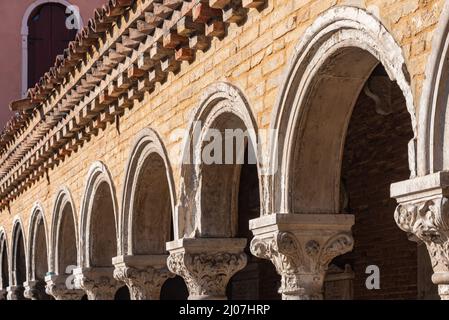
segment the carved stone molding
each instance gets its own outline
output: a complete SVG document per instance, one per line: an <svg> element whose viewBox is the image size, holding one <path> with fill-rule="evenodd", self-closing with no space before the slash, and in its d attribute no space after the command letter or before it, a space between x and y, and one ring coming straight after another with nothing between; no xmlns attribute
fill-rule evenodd
<svg viewBox="0 0 449 320"><path fill-rule="evenodd" d="M69 287L67 281L69 276L65 275L52 275L46 277L46 293L51 296L52 296L57 300L79 300L85 295L84 291L79 289L75 289L70 286L74 285L70 282Z"/></svg>
<svg viewBox="0 0 449 320"><path fill-rule="evenodd" d="M419 201L410 203L399 204L395 212L395 221L402 230L408 233L411 233L426 244L430 255L435 272L448 270L449 266L449 258L448 243L449 227L449 203L448 198L442 196L432 199Z"/></svg>
<svg viewBox="0 0 449 320"><path fill-rule="evenodd" d="M46 293L45 286L45 282L41 281L28 281L24 283L24 296L26 299L35 300L49 300L50 298Z"/></svg>
<svg viewBox="0 0 449 320"><path fill-rule="evenodd" d="M281 286L279 290L284 300L310 300L323 299L323 283L329 263L336 257L352 250L354 242L350 230L354 222L354 217L350 215L308 214L274 214L251 221L250 226L255 236L250 247L252 254L260 258L269 260L273 263L281 277Z"/></svg>
<svg viewBox="0 0 449 320"><path fill-rule="evenodd" d="M226 287L231 277L246 266L247 262L247 257L244 251L246 243L246 239L235 239L231 238L215 239L196 238L194 239L182 239L167 244L167 248L170 252L167 264L170 271L182 277L187 285L189 292L189 300L226 300Z"/></svg>
<svg viewBox="0 0 449 320"><path fill-rule="evenodd" d="M23 300L25 299L24 294L24 287L22 286L9 286L7 289L7 300Z"/></svg>
<svg viewBox="0 0 449 320"><path fill-rule="evenodd" d="M432 277L432 281L439 286L439 293L441 298L445 300L449 300L449 214L449 200L444 195L433 199L424 200L399 204L396 209L394 217L397 224L403 231L413 235L425 243L427 249L430 257L434 273Z"/></svg>
<svg viewBox="0 0 449 320"><path fill-rule="evenodd" d="M445 172L440 172L431 175L393 184L391 187L391 196L397 199L399 204L396 209L394 216L396 222L399 228L421 241L426 245L431 261L434 273L432 277L432 282L438 285L440 298L444 300L449 300L449 173Z"/></svg>
<svg viewBox="0 0 449 320"><path fill-rule="evenodd" d="M75 280L75 286L77 289L81 289L85 291L89 300L114 300L115 295L116 291L121 287L120 283L114 279L113 274L113 268L101 267L95 268L78 268L74 270Z"/></svg>
<svg viewBox="0 0 449 320"><path fill-rule="evenodd" d="M153 255L145 256L120 256L113 259L113 264L115 265L114 278L119 281L124 282L130 290L131 298L133 300L159 300L162 286L168 278L175 277L167 268L167 255Z"/></svg>

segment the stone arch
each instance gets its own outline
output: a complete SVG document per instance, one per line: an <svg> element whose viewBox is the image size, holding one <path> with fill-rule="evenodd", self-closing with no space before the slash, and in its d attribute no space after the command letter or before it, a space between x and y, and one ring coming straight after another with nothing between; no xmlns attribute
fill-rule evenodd
<svg viewBox="0 0 449 320"><path fill-rule="evenodd" d="M6 232L3 227L0 227L0 300L6 299L6 290L10 283L10 275L9 260L8 241Z"/></svg>
<svg viewBox="0 0 449 320"><path fill-rule="evenodd" d="M33 11L40 6L45 4L52 3L60 4L68 8L72 6L71 2L64 0L36 0L29 5L26 10L22 18L21 26L22 48L22 96L25 97L28 89L28 38L29 32L28 25L28 21ZM79 30L81 30L83 26L83 23L81 15L79 15Z"/></svg>
<svg viewBox="0 0 449 320"><path fill-rule="evenodd" d="M180 195L177 210L179 237L185 236L189 237L196 236L231 237L236 234L232 225L236 217L236 208L228 208L230 204L232 207L238 190L233 187L239 184L234 182L236 172L229 172L228 179L225 183L229 188L230 192L229 197L222 197L223 203L214 205L221 213L217 221L223 218L217 225L223 223L220 228L226 225L224 229L228 229L224 233L217 230L209 230L209 225L203 221L205 217L201 214L208 210L208 201L214 202L217 198L202 197L202 193L206 188L217 196L220 190L215 190L212 183L205 185L206 173L202 171L200 159L205 136L210 129L216 125L228 128L248 130L248 144L253 150L257 150L258 137L257 126L246 98L239 89L230 84L222 82L211 85L206 90L199 105L195 110L189 128L188 135L185 136L182 159ZM226 221L228 212L231 209L231 221ZM213 179L213 168L209 178ZM206 217L210 222L212 217ZM259 164L257 163L259 176Z"/></svg>
<svg viewBox="0 0 449 320"><path fill-rule="evenodd" d="M174 225L173 233L177 235L178 231L174 223L175 219L171 216L174 212L176 195L171 167L163 142L155 131L146 127L137 137L132 150L131 155L126 166L126 174L123 193L121 216L119 221L121 242L119 251L124 255L162 254L166 252L165 245L170 239L170 224Z"/></svg>
<svg viewBox="0 0 449 320"><path fill-rule="evenodd" d="M47 227L43 208L41 204L37 202L33 207L29 225L28 238L27 260L29 261L27 272L27 277L28 281L45 281L45 276L49 269L48 248L47 231Z"/></svg>
<svg viewBox="0 0 449 320"><path fill-rule="evenodd" d="M112 266L112 257L116 256L118 244L117 235L117 218L116 214L117 210L116 195L115 189L112 178L106 166L101 162L97 161L90 167L81 205L80 244L78 263L80 267L107 267Z"/></svg>
<svg viewBox="0 0 449 320"><path fill-rule="evenodd" d="M26 249L27 248L25 234L23 230L23 224L19 216L15 216L13 223L11 247L11 260L10 264L11 268L10 277L10 288L15 287L19 287L18 294L18 299L23 298L23 285L26 280L26 274L28 267L28 263Z"/></svg>
<svg viewBox="0 0 449 320"><path fill-rule="evenodd" d="M449 155L448 151L449 143L449 130L447 124L449 114L447 110L449 94L449 3L445 2L439 21L438 27L435 29L432 45L432 51L426 67L424 84L420 103L418 149L418 172L419 176L449 169Z"/></svg>
<svg viewBox="0 0 449 320"><path fill-rule="evenodd" d="M50 270L58 275L65 273L68 266L77 266L78 250L78 225L74 202L70 192L68 188L64 187L58 192L54 203L51 228L51 237L50 241L51 245L50 256Z"/></svg>
<svg viewBox="0 0 449 320"><path fill-rule="evenodd" d="M383 65L390 79L396 82L403 93L411 120L414 137L408 144L410 176L416 175L416 155L415 148L417 133L414 103L407 66L400 46L377 18L361 9L347 6L339 6L331 9L322 14L306 31L296 48L288 69L272 115L272 126L274 134L271 141L270 151L271 155L270 164L272 174L269 210L278 213L338 213L340 204L340 174L345 134L355 102L366 81L379 63ZM344 92L334 90L333 98L329 93L334 75L345 80ZM321 97L332 99L318 101L321 95L312 95L318 87L327 93ZM320 171L320 179L312 179L310 175ZM332 117L324 117L329 110L335 110ZM307 108L313 104L322 106L319 108ZM333 104L340 106L338 110L331 108ZM329 155L328 157L319 157L319 153ZM351 68L346 68L348 61L351 61ZM324 126L326 130L319 131ZM296 153L301 148L301 154Z"/></svg>

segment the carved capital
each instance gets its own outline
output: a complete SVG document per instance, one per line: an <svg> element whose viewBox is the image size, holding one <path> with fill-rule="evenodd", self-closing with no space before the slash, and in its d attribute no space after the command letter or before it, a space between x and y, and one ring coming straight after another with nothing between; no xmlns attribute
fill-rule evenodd
<svg viewBox="0 0 449 320"><path fill-rule="evenodd" d="M132 256L118 257L113 260L115 265L114 278L119 281L124 282L130 290L132 300L159 300L162 286L168 278L175 276L167 269L166 263L167 259L167 255L156 255L154 256Z"/></svg>
<svg viewBox="0 0 449 320"><path fill-rule="evenodd" d="M399 204L396 209L394 217L396 222L401 229L406 232L414 235L426 244L428 250L431 258L433 268L435 272L449 272L449 244L448 240L449 230L449 203L448 198L442 196L433 199Z"/></svg>
<svg viewBox="0 0 449 320"><path fill-rule="evenodd" d="M439 286L439 294L442 299L449 299L449 186L449 172L439 172L434 174L392 184L391 189L391 193L392 197L396 198L399 204L396 209L394 215L395 220L399 228L411 235L409 238L416 238L425 243L430 257L434 273L432 277L432 281Z"/></svg>
<svg viewBox="0 0 449 320"><path fill-rule="evenodd" d="M169 270L183 278L188 288L190 296L190 300L219 299L226 299L226 287L231 277L246 266L247 262L247 256L243 251L246 243L246 239L184 239L177 242L183 246L176 248L173 245L170 250L170 255L167 262Z"/></svg>
<svg viewBox="0 0 449 320"><path fill-rule="evenodd" d="M81 289L85 291L87 295L89 300L113 300L115 296L116 291L119 289L120 285L117 280L114 279L113 274L113 268L79 268L74 270L75 278L75 287Z"/></svg>
<svg viewBox="0 0 449 320"><path fill-rule="evenodd" d="M72 284L67 282L69 276L63 275L59 275L57 276L53 275L46 277L46 293L51 296L52 296L57 300L80 300L85 294L83 290L72 288Z"/></svg>
<svg viewBox="0 0 449 320"><path fill-rule="evenodd" d="M436 198L419 201L404 203L397 206L394 216L397 224L403 231L412 234L425 243L430 256L432 265L434 272L432 279L434 283L439 285L439 292L442 299L449 299L449 204L448 197L441 196Z"/></svg>
<svg viewBox="0 0 449 320"><path fill-rule="evenodd" d="M24 296L26 299L35 300L49 300L50 297L46 294L45 289L45 282L41 281L29 281L24 283Z"/></svg>
<svg viewBox="0 0 449 320"><path fill-rule="evenodd" d="M322 288L325 275L328 266L332 259L352 250L353 246L353 239L351 234L344 232L338 233L327 239L319 236L302 243L292 232L275 232L272 236L263 238L255 237L251 243L251 252L256 256L260 258L271 260L275 266L277 271L282 277L281 287L279 291L283 295L285 299L297 299L295 297L302 299L322 299Z"/></svg>
<svg viewBox="0 0 449 320"><path fill-rule="evenodd" d="M24 287L22 286L9 286L7 289L7 300L23 300L25 299L24 294Z"/></svg>
<svg viewBox="0 0 449 320"><path fill-rule="evenodd" d="M329 263L336 257L352 250L354 243L350 230L354 220L348 215L298 215L275 215L258 219L252 221L252 230L255 235L250 247L252 254L260 258L270 260L274 265L277 271L281 276L281 286L279 290L285 300L309 300L322 299L323 283ZM320 222L328 220L324 223Z"/></svg>

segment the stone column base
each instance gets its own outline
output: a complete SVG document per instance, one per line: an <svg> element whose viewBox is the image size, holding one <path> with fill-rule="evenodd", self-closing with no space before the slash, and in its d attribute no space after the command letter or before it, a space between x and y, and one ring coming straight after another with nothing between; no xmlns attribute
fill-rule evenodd
<svg viewBox="0 0 449 320"><path fill-rule="evenodd" d="M48 300L51 298L46 294L45 289L45 282L41 281L37 281L36 280L32 281L28 281L24 283L24 297L31 300Z"/></svg>
<svg viewBox="0 0 449 320"><path fill-rule="evenodd" d="M52 296L57 300L80 300L85 294L83 290L78 290L74 288L74 284L69 277L75 277L72 275L51 275L45 277L46 285L46 293L51 296Z"/></svg>
<svg viewBox="0 0 449 320"><path fill-rule="evenodd" d="M159 300L162 286L167 279L175 276L167 269L167 261L168 255L137 255L133 256L120 256L113 258L113 263L115 267L114 274L114 278L125 283L130 291L131 295L131 300Z"/></svg>
<svg viewBox="0 0 449 320"><path fill-rule="evenodd" d="M342 214L272 214L250 221L250 228L254 234L254 238L251 243L251 252L259 258L271 260L282 280L279 292L284 300L300 300L323 299L323 283L327 268L332 259L353 249L353 240L351 232L351 228L354 223L354 216Z"/></svg>
<svg viewBox="0 0 449 320"><path fill-rule="evenodd" d="M22 286L10 286L8 287L7 288L7 300L25 300L24 293L24 287Z"/></svg>
<svg viewBox="0 0 449 320"><path fill-rule="evenodd" d="M247 257L244 251L247 239L225 238L197 238L189 239L185 238L167 243L167 249L170 253L167 264L170 271L182 277L187 285L189 292L189 300L226 300L226 287L230 278L236 273L244 268L247 263Z"/></svg>
<svg viewBox="0 0 449 320"><path fill-rule="evenodd" d="M116 292L122 285L113 277L114 268L110 267L92 267L90 268L80 268L74 269L73 273L75 276L75 288L84 290L87 295L89 300L114 300Z"/></svg>

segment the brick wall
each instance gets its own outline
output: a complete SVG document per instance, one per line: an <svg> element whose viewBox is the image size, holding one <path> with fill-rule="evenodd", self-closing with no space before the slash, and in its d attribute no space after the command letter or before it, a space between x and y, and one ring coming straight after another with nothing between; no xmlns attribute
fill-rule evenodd
<svg viewBox="0 0 449 320"><path fill-rule="evenodd" d="M346 210L355 215L356 220L353 232L355 243L353 252L338 260L342 262L349 262L355 272L354 289L354 299L417 299L417 249L416 244L408 240L406 234L398 228L392 216L396 206L395 200L390 199L389 192L390 183L408 179L409 175L407 152L407 143L413 136L410 124L410 117L406 109L404 100L399 89L395 85L392 93L394 113L385 117L375 112L374 102L363 93L360 96L354 110L349 127L345 148L343 168L343 176L349 198L349 202ZM377 265L380 269L380 290L366 290L365 281L368 276L365 272L367 265Z"/></svg>
<svg viewBox="0 0 449 320"><path fill-rule="evenodd" d="M0 226L4 226L11 240L12 223L15 216L20 216L24 224L24 229L28 231L31 209L36 201L42 202L47 226L51 226L51 222L55 196L62 186L66 186L73 196L78 225L80 218L80 206L90 165L95 161L102 161L111 173L119 206L121 202L126 163L136 136L143 128L150 126L159 133L165 143L172 166L177 193L180 185L180 166L175 164L181 153L181 139L170 139L170 135L175 129L186 128L205 88L216 81L227 81L240 88L247 97L259 129L269 127L273 109L280 90L283 75L293 54L294 46L298 43L306 28L314 22L317 16L331 6L344 4L359 6L376 14L402 47L410 73L416 101L418 101L433 32L445 0L269 0L266 8L261 11L251 10L245 24L241 26L231 25L225 39L213 39L211 48L205 53L199 52L194 63L183 62L179 74L169 76L166 83L157 86L154 92L123 115L117 123L109 125L56 167L48 172L48 179L40 179L11 203L9 208L0 212ZM383 242L386 247L379 254L389 258L390 262L401 260L390 267L398 270L398 291L390 291L386 272L381 283L386 289L378 293L390 297L398 296L401 289L408 294L417 288L408 288L408 280L402 277L413 277L413 264L404 263L415 258L411 245L393 223L392 216L394 202L388 198L388 183L407 178L407 144L410 132L393 122L387 131L387 118L372 117L373 124L368 126L357 120L357 111L353 123L361 123L359 129L364 138L358 142L366 142L382 132L396 133L400 138L384 138L382 142L369 143L369 148L359 149L363 156L359 156L359 166L353 166L354 181L366 185L364 190L371 191L379 189L380 193L370 194L366 203L373 205L368 212L362 205L361 199L354 195L351 203L355 211L361 212L357 215L356 237L365 236L363 243L374 248L375 253ZM360 161L380 161L380 166L367 171ZM392 117L400 124L407 124L408 116L405 111ZM371 252L357 241L356 252ZM349 186L353 190L362 189L348 177ZM398 158L393 162L387 157L393 152ZM355 290L358 297L364 297L360 288ZM374 179L375 183L367 190L368 182ZM355 265L360 279L361 266ZM364 257L360 261L374 260ZM388 182L381 179L388 175ZM366 172L361 176L362 166ZM381 153L377 148L386 148ZM388 242L386 236L391 237Z"/></svg>
<svg viewBox="0 0 449 320"><path fill-rule="evenodd" d="M0 211L0 222L10 233L12 224L12 216L21 215L26 227L33 204L37 201L42 202L49 225L55 195L62 185L66 185L72 193L78 211L89 166L93 161L100 160L104 162L112 174L120 200L125 165L135 136L144 127L151 126L162 136L172 162L180 155L182 139L169 139L170 133L179 128L186 128L191 118L191 112L197 105L204 88L217 81L227 81L239 87L247 96L259 128L267 128L270 124L271 115L283 76L292 55L293 49L300 39L305 29L313 23L317 15L337 4L350 4L377 11L381 20L403 47L403 51L407 61L413 84L416 89L415 100L418 101L427 57L431 49L430 44L432 33L438 20L443 0L420 1L416 0L389 1L381 0L366 1L342 0L269 0L267 7L260 12L253 10L249 12L248 20L241 26L231 25L226 38L222 40L215 38L210 49L204 53L199 52L194 63L183 62L179 75L171 75L165 84L157 86L155 92L147 96L143 102L136 104L132 110L128 110L120 120L119 131L115 124L109 125L87 144L49 172L50 185L45 178L40 180L10 205L10 210ZM179 182L180 166L173 166L175 184Z"/></svg>

